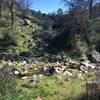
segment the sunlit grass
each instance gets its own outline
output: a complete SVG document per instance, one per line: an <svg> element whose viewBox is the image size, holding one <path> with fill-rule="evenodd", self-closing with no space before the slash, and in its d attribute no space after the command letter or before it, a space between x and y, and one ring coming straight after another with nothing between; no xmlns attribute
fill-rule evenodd
<svg viewBox="0 0 100 100"><path fill-rule="evenodd" d="M23 91L27 93L27 96L28 94L31 98L28 100L34 100L39 96L43 98L45 100L77 100L80 96L80 99L82 95L86 93L85 87L85 83L86 82L75 79L72 79L68 81L69 80L63 80L65 79L60 80L53 76L54 77L50 76L48 77L44 77L42 80L42 82L35 84L37 85L31 84L27 82L20 81L19 87L21 87Z"/></svg>

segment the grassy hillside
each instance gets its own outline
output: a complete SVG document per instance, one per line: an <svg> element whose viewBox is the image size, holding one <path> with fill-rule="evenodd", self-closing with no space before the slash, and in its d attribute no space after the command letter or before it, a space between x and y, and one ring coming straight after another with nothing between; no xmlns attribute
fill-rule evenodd
<svg viewBox="0 0 100 100"><path fill-rule="evenodd" d="M2 14L2 18L0 20L0 51L1 53L4 52L12 54L13 53L17 54L34 55L32 56L37 55L43 54L45 53L44 48L46 51L50 51L52 53L58 52L58 53L63 51L67 53L71 53L72 56L77 55L82 55L87 53L91 48L94 49L98 50L100 53L99 39L100 41L100 19L99 17L95 17L97 18L91 20L89 27L89 32L88 34L82 33L78 33L73 37L72 38L73 45L77 45L77 48L75 46L74 50L70 49L70 44L69 46L70 40L69 36L70 34L69 25L70 21L70 17L67 14L63 15L56 15L58 14L53 15L49 15L43 14L40 12L36 12L32 10L29 11L27 17L23 16L21 12L15 10L14 15L14 29L12 32L10 28L11 23L10 19L11 19L9 10L5 10ZM24 19L29 19L27 20L31 21L31 26L22 25ZM77 50L75 52L75 48L76 49L80 49L80 54L76 54ZM43 50L38 50L42 47L43 45ZM66 22L67 20L67 24Z"/></svg>
<svg viewBox="0 0 100 100"><path fill-rule="evenodd" d="M10 27L11 23L11 19L10 21L11 18L9 10L7 10L2 13L2 18L0 20L0 52L3 53L1 52L12 53L17 53L19 54L24 52L25 54L25 52L32 55L37 55L39 54L36 42L37 42L38 38L41 39L46 40L51 37L54 33L53 34L54 29L53 31L52 26L53 21L52 20L49 16L38 12L32 11L31 10L28 12L28 16L27 17L23 16L21 12L15 11L14 14L14 27L12 32ZM30 21L31 22L31 26L25 25L23 25L24 19L26 19Z"/></svg>

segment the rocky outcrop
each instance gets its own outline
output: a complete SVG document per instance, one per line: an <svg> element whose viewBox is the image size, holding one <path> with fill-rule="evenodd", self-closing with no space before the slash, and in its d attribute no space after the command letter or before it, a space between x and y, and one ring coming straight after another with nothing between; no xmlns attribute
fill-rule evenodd
<svg viewBox="0 0 100 100"><path fill-rule="evenodd" d="M55 75L59 76L62 75L64 79L65 78L68 78L66 79L72 78L76 78L82 80L84 79L82 73L88 73L89 71L93 71L94 67L95 69L95 64L92 63L88 60L86 58L84 59L77 60L69 58L65 56L57 55L45 55L47 56L36 57L30 58L26 60L26 58L24 58L21 60L20 61L21 57L19 57L19 60L14 62L12 61L14 60L8 60L8 65L14 68L16 68L12 70L14 75L21 79L21 80L25 80L32 81L34 83L38 82L37 78L38 79L42 79L40 78L44 76ZM22 66L18 68L17 67L17 66Z"/></svg>

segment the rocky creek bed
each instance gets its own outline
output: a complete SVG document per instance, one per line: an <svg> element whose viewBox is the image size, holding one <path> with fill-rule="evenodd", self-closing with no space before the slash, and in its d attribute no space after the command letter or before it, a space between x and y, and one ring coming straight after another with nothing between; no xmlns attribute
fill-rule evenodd
<svg viewBox="0 0 100 100"><path fill-rule="evenodd" d="M100 56L99 58L100 54L95 51L91 52L93 53L89 53L89 57L87 58L82 58L78 60L72 59L66 56L56 55L49 56L49 55L38 57L33 57L29 58L16 55L14 56L4 54L0 56L1 62L1 66L2 64L3 66L2 61L5 61L8 65L12 67L13 73L15 75L19 77L23 80L31 80L37 77L41 77L46 76L57 74L57 75L62 74L64 77L69 78L69 77L74 78L78 78L82 80L84 79L82 75L82 73L87 73L91 71L94 71L96 69L97 63L94 63L97 61L99 64ZM76 73L71 69L76 69L77 71L77 73Z"/></svg>
<svg viewBox="0 0 100 100"><path fill-rule="evenodd" d="M75 90L76 92L78 88L83 89L83 90L79 92L83 92L85 87L88 93L86 94L94 93L95 89L100 85L100 78L99 80L100 73L99 69L100 65L99 58L100 55L96 51L92 53L89 53L89 57L83 58L76 60L66 56L57 55L47 56L49 55L38 57L34 57L30 58L19 56L10 56L6 55L0 56L0 70L2 73L2 69L6 66L10 66L11 70L10 73L15 76L19 85L21 84L21 87L26 87L30 89L30 88L34 89L36 85L38 89L33 90L36 91L34 93L37 93L39 95L33 98L42 98L39 96L45 96L44 95L44 94L42 95L42 88L43 89L45 88L46 90L43 90L45 94L47 90L50 92L47 93L51 93L54 91L53 88L56 89L60 89L58 88L58 84L59 82L61 89L62 87L64 91L63 85L64 86L66 87L64 88L69 90L67 91L75 91L72 89L76 88ZM28 91L31 91L32 93L34 92L30 90ZM41 92L37 92L36 92L37 91L39 91ZM86 86L86 87L83 86L87 85ZM50 87L47 86L49 85ZM61 93L63 92L62 90ZM67 95L66 91L65 92ZM3 75L5 75L4 73ZM79 85L78 83L79 81ZM50 90L48 90L49 88ZM91 73L93 74L90 74ZM89 76L86 76L87 75Z"/></svg>

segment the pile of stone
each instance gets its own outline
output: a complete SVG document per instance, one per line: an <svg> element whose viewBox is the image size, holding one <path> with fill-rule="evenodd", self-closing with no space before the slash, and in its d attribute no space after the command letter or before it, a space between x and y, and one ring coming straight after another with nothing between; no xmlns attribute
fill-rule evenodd
<svg viewBox="0 0 100 100"><path fill-rule="evenodd" d="M68 69L73 68L73 69L77 69L81 71L86 73L93 70L95 68L95 64L93 64L88 60L81 59L80 61L74 61L70 59L71 60L64 62L60 62L62 63L58 62L55 63L51 66L47 67L47 69L45 68L47 70L44 70L46 74L47 75L57 73L57 74L64 73L62 74L68 73Z"/></svg>
<svg viewBox="0 0 100 100"><path fill-rule="evenodd" d="M94 69L95 67L94 63L93 65L89 60L81 60L79 66L80 70L86 73L89 71Z"/></svg>
<svg viewBox="0 0 100 100"><path fill-rule="evenodd" d="M35 74L38 77L48 75L46 76L51 75L58 74L56 75L62 74L63 76L70 77L76 77L80 79L83 79L82 76L83 71L85 73L89 73L87 72L92 71L94 70L96 65L90 62L87 58L83 59L83 58L78 61L74 60L73 60L70 58L64 56L58 55L54 55L50 56L48 55L43 57L38 57L30 58L28 61L31 63L27 63L27 61L25 60L19 62L18 64L20 64L24 66L22 69L17 70L17 69L13 71L14 75L19 76L20 76L21 79L30 79L30 77L32 78ZM48 61L52 62L52 64L47 66L45 65L42 66L42 64L39 69L37 67L37 72L39 73L34 73L31 71L35 68L32 68L37 65L35 64L39 64L41 62L50 62ZM78 74L74 74L70 69L75 69L79 70L79 73ZM8 64L11 66L16 66L13 64L14 63L9 60ZM99 63L99 60L98 61Z"/></svg>

